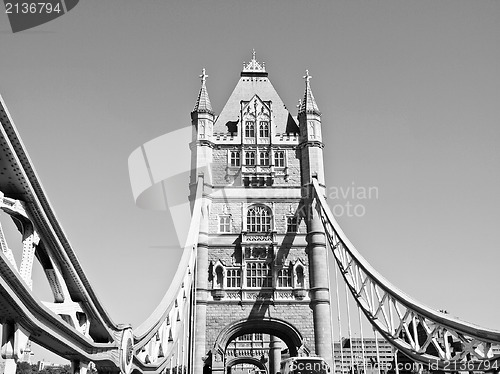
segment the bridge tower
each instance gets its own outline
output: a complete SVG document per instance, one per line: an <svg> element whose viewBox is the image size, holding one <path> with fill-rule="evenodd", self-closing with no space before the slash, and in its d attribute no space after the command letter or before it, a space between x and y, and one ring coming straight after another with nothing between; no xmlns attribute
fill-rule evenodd
<svg viewBox="0 0 500 374"><path fill-rule="evenodd" d="M201 76L202 84L191 118L193 126L191 188L192 199L198 177L203 175L205 200L197 254L194 365L195 373L227 373L235 363L245 363L266 369L269 374L276 374L282 354L320 356L333 363L333 342L331 325L325 235L311 196L311 177L324 186L324 179L321 130L321 115L311 90L308 71L305 77L305 92L296 118L289 112L271 83L263 63L257 62L254 51L251 61L243 66L239 81L220 114L215 116L208 94L205 70ZM250 336L266 343L264 348L251 338L248 345L234 343Z"/></svg>

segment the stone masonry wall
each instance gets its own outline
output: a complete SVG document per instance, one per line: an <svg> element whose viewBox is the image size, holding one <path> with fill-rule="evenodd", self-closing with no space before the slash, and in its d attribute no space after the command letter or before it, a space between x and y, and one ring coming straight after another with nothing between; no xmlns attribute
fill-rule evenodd
<svg viewBox="0 0 500 374"><path fill-rule="evenodd" d="M247 208L254 203L258 203L259 202L250 200L243 202L213 202L210 207L209 226L209 234L213 235L219 233L219 216L224 215L230 215L231 219L231 233L239 234L243 227L243 216L242 216L244 204L246 204ZM294 216L299 208L299 202L281 202L277 201L274 204L273 217L274 215L275 231L279 234L285 234L287 229L287 217ZM299 216L298 219L299 221L298 234L306 234L307 230L306 224L304 218ZM272 208L273 204L266 203L262 205Z"/></svg>

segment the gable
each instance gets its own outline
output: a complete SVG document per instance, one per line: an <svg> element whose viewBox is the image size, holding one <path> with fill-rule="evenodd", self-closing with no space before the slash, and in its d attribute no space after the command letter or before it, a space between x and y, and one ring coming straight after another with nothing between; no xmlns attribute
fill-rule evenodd
<svg viewBox="0 0 500 374"><path fill-rule="evenodd" d="M235 123L241 130L241 124L240 111L243 105L250 103L256 96L265 109L265 107L269 108L270 103L272 134L294 133L298 133L299 129L296 120L289 112L268 78L264 76L242 76L236 86L217 119L214 125L214 133L227 133L234 129Z"/></svg>

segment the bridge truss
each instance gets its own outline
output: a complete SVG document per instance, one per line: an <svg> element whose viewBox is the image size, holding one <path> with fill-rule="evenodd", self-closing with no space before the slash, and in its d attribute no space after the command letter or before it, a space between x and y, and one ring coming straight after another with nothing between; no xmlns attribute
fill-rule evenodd
<svg viewBox="0 0 500 374"><path fill-rule="evenodd" d="M188 237L179 266L172 283L158 307L144 323L136 329L113 322L93 290L50 206L36 173L3 102L0 97L1 141L0 167L4 170L0 177L0 209L13 220L21 234L22 257L18 265L13 252L14 245L8 242L0 225L0 322L2 326L1 356L6 359L6 374L14 374L17 363L21 358L28 339L71 361L75 372L85 373L92 361L99 372L146 373L192 373L194 368L195 314L195 290L196 258L201 217L207 213L207 203L203 195L203 178L199 178ZM374 270L344 235L328 206L322 192L324 188L313 178L311 185L311 207L318 212L324 227L326 239L335 259L335 271L340 273L361 317L361 312L377 333L397 350L414 361L445 371L498 371L499 360L500 332L475 326L430 309L413 300L393 286ZM34 261L38 262L44 271L52 292L53 301L41 301L33 294L31 275Z"/></svg>

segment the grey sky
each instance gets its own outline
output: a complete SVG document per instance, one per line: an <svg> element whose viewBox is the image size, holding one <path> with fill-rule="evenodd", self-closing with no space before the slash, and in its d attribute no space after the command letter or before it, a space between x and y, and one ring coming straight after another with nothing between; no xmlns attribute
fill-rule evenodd
<svg viewBox="0 0 500 374"><path fill-rule="evenodd" d="M179 1L85 0L63 17L29 31L11 35L6 14L0 14L0 90L45 187L47 193L92 284L115 321L139 325L154 308L168 286L180 251L174 248L172 221L165 213L141 210L135 207L128 178L127 160L132 151L147 141L190 124L189 114L197 97L201 68L206 67L208 92L215 111L219 114L238 79L243 61L248 61L255 47L258 60L265 61L270 80L293 115L297 101L303 94L305 68L310 69L312 88L322 114L327 184L340 187L377 187L378 198L350 201L366 208L364 217L338 217L352 242L379 272L408 294L435 309L445 309L464 320L500 330L498 284L500 204L498 167L500 159L500 2L496 1L259 1ZM48 286L39 286L37 292L46 293Z"/></svg>

